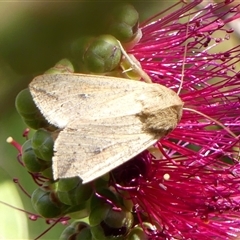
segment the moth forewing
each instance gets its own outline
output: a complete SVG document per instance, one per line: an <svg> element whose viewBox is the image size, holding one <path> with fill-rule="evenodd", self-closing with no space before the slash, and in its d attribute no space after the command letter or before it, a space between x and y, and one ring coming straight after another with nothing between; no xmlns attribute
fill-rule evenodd
<svg viewBox="0 0 240 240"><path fill-rule="evenodd" d="M149 84L153 89L149 103L150 107L146 109L143 107L142 114L146 117L145 124L146 122L146 127L156 132L166 131L168 132L176 127L182 116L183 103L177 94L173 91L161 85L157 84Z"/></svg>
<svg viewBox="0 0 240 240"><path fill-rule="evenodd" d="M55 148L56 152L53 161L54 179L61 178L72 177L77 175L81 177L84 183L88 182L112 170L135 156L153 144L158 140L158 136L150 132L146 132L142 130L142 122L133 115L128 117L119 117L114 119L114 123L111 118L107 119L91 120L79 122L73 122L60 133L58 138L55 143Z"/></svg>
<svg viewBox="0 0 240 240"><path fill-rule="evenodd" d="M81 74L58 74L54 75L44 75L36 77L30 84L29 87L31 93L36 104L48 121L60 128L64 128L69 122L82 117L94 119L108 117L111 113L111 116L117 116L122 115L135 114L141 111L142 107L140 100L136 104L136 95L140 96L144 93L151 91L148 85L143 82L140 82L136 85L134 81L130 81L126 79L110 77ZM125 104L125 105L121 110L118 108Z"/></svg>
<svg viewBox="0 0 240 240"><path fill-rule="evenodd" d="M82 178L84 182L88 182L108 172L129 160L149 147L170 131L175 128L181 117L183 104L181 100L175 92L161 85L129 80L120 78L80 74L59 74L57 75L43 75L36 78L30 83L29 88L35 103L47 120L58 127L63 129L58 136L55 142L54 149L53 165L54 179L78 176Z"/></svg>

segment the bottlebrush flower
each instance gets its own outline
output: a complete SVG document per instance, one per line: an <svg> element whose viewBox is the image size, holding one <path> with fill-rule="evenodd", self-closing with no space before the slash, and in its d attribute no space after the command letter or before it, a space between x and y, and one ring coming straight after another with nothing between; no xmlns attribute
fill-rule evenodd
<svg viewBox="0 0 240 240"><path fill-rule="evenodd" d="M52 133L57 129L47 123L36 107L28 89L21 91L16 100L17 109L27 124L37 130L32 138L24 143L21 149L12 139L8 140L18 148L22 158L18 160L30 173L39 187L31 195L32 204L38 214L30 216L35 220L41 216L54 224L35 239L38 239L59 222L64 223L72 218L79 219L64 230L60 239L108 239L112 238L129 240L136 239L210 239L237 239L240 235L240 166L239 162L240 102L240 74L237 69L240 53L240 45L228 50L223 48L219 51L222 42L227 41L233 31L225 24L240 17L233 1L223 1L217 4L210 3L200 10L196 8L205 1L196 0L186 4L183 0L140 25L142 33L132 43L122 43L133 48L126 50L140 62L143 70L149 75L153 82L164 85L178 93L184 103L183 117L177 128L165 137L159 140L155 146L143 152L132 160L112 171L110 175L84 185L78 177L54 181L52 174L52 161L54 141L56 137ZM71 75L74 71L72 64L68 59L60 63L62 71ZM130 30L138 26L137 21L130 20ZM84 46L77 53L74 60L78 59L79 53L86 52ZM84 217L88 217L89 224L79 221ZM59 63L57 67L50 69L51 73L59 70ZM139 43L135 43L140 38Z"/></svg>
<svg viewBox="0 0 240 240"><path fill-rule="evenodd" d="M153 82L164 85L178 92L184 103L183 117L177 128L166 137L160 140L156 145L160 155L157 160L150 152L145 152L130 162L114 171L116 179L112 184L119 190L128 191L129 199L133 202L140 224L146 218L157 227L153 230L145 229L151 239L235 239L239 236L240 222L240 187L239 140L238 135L240 131L240 74L235 68L239 62L240 50L240 45L228 50L219 49L220 44L229 38L231 31L225 24L239 17L237 10L237 2L235 8L231 7L227 11L227 5L234 1L223 1L217 4L210 3L203 9L197 11L194 7L204 1L195 1L185 5L179 0L179 9L166 15L166 11L157 15L158 20L151 23L151 19L141 25L143 35L139 43L129 51L140 61L144 71L148 73Z"/></svg>

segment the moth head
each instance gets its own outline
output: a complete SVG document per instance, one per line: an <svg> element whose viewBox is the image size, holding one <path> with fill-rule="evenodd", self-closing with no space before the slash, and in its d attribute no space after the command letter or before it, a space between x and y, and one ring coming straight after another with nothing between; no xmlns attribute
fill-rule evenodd
<svg viewBox="0 0 240 240"><path fill-rule="evenodd" d="M144 113L140 116L143 123L144 127L145 130L157 135L158 136L162 137L166 135L176 128L178 123L180 122L182 115L183 105L182 101L178 103L178 104L166 106L165 108L161 108L157 109L154 111L150 112L146 112Z"/></svg>

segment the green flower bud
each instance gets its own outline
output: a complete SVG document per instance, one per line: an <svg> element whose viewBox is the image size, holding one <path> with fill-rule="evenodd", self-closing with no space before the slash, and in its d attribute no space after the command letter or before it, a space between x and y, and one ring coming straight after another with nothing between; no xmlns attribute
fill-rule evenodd
<svg viewBox="0 0 240 240"><path fill-rule="evenodd" d="M67 209L69 207L59 201L56 196L54 192L52 191L45 190L44 188L38 188L32 193L31 200L32 204L35 210L42 216L46 218L53 218L62 216L65 212Z"/></svg>
<svg viewBox="0 0 240 240"><path fill-rule="evenodd" d="M112 191L107 188L104 188L100 187L102 188L97 188L97 193L103 197L101 198L100 198L94 194L91 198L90 201L90 209L92 209L96 207L100 207L107 202L106 201L105 199L108 199L114 203L119 203L119 201L117 197Z"/></svg>
<svg viewBox="0 0 240 240"><path fill-rule="evenodd" d="M102 176L94 180L94 184L95 188L99 190L99 189L108 188L109 184L109 181L110 175L111 174L107 173Z"/></svg>
<svg viewBox="0 0 240 240"><path fill-rule="evenodd" d="M82 65L80 71L83 72L102 73L109 72L116 68L119 64L121 59L121 51L118 44L117 39L110 35L101 35L94 38L87 37L79 39L73 43L71 50L73 56L77 64L78 65Z"/></svg>
<svg viewBox="0 0 240 240"><path fill-rule="evenodd" d="M48 161L52 161L53 153L53 148L54 142L50 132L47 131L43 129L38 129L34 134L32 138L32 146L36 156L43 160Z"/></svg>
<svg viewBox="0 0 240 240"><path fill-rule="evenodd" d="M69 208L66 213L68 214L68 216L74 219L81 219L85 218L89 216L89 212L88 201L87 201L85 202L84 202L78 205L76 205L69 207Z"/></svg>
<svg viewBox="0 0 240 240"><path fill-rule="evenodd" d="M98 206L91 210L89 217L89 222L92 227L91 230L93 236L97 239L104 239L104 237L115 238L119 239L118 238L122 239L122 237L126 235L133 224L133 216L130 212L123 208L116 210L110 205L109 204L105 204L100 207Z"/></svg>
<svg viewBox="0 0 240 240"><path fill-rule="evenodd" d="M15 101L15 105L18 112L21 116L27 119L31 119L35 117L37 115L41 115L41 114L35 104L30 93L29 89L27 88L18 93L18 94Z"/></svg>
<svg viewBox="0 0 240 240"><path fill-rule="evenodd" d="M140 226L137 226L132 229L131 230L126 239L127 240L148 240L148 236L146 234Z"/></svg>
<svg viewBox="0 0 240 240"><path fill-rule="evenodd" d="M63 59L61 60L55 64L55 66L51 68L44 72L46 73L43 74L53 74L68 73L72 73L74 72L74 68L72 62L71 64L70 60L66 59Z"/></svg>
<svg viewBox="0 0 240 240"><path fill-rule="evenodd" d="M91 184L82 184L82 180L78 177L72 177L74 178L59 179L57 186L57 193L59 200L65 204L70 205L77 205L82 203L86 201L91 197L93 190L91 186Z"/></svg>
<svg viewBox="0 0 240 240"><path fill-rule="evenodd" d="M112 207L108 204L103 204L101 207L97 206L91 210L89 218L89 222L91 226L95 226L100 224L106 217L108 213Z"/></svg>
<svg viewBox="0 0 240 240"><path fill-rule="evenodd" d="M123 195L122 200L124 206L128 211L132 211L134 207L134 204L128 192L126 191L125 191L121 194Z"/></svg>
<svg viewBox="0 0 240 240"><path fill-rule="evenodd" d="M41 172L42 176L48 178L49 179L53 179L53 175L52 164L51 162L48 163L51 163L51 166L42 171Z"/></svg>
<svg viewBox="0 0 240 240"><path fill-rule="evenodd" d="M42 127L44 128L48 128L50 125L45 119L36 106L34 102L30 93L29 89L24 89L18 94L15 101L15 105L18 112L20 116L22 116L24 122L30 127L34 129L37 129Z"/></svg>
<svg viewBox="0 0 240 240"><path fill-rule="evenodd" d="M112 235L109 236L109 234L105 233L104 229L100 226L102 225L97 225L93 227L91 227L91 233L93 237L94 240L125 240L125 236L121 236L120 233L121 232L117 230L118 233L114 235L110 236ZM120 235L117 235L118 234Z"/></svg>
<svg viewBox="0 0 240 240"><path fill-rule="evenodd" d="M125 228L129 229L132 227L133 223L133 217L132 213L128 211L124 208L123 207L121 211L117 211L112 209L111 208L107 215L104 221L109 227L114 228Z"/></svg>
<svg viewBox="0 0 240 240"><path fill-rule="evenodd" d="M132 5L128 4L121 4L113 9L107 19L107 23L108 27L107 28L107 32L115 37L122 42L128 42L132 40L134 38L138 31L139 21L139 15L135 8Z"/></svg>
<svg viewBox="0 0 240 240"><path fill-rule="evenodd" d="M93 41L87 50L84 55L84 64L88 67L89 71L97 73L109 72L116 68L118 66L121 59L121 51L120 49L117 41L113 36L109 35L101 35L93 40Z"/></svg>
<svg viewBox="0 0 240 240"><path fill-rule="evenodd" d="M32 147L31 140L28 140L23 144L22 149L22 158L24 165L29 172L34 172L32 173L39 172L40 172L44 170L49 167L50 164L51 166L51 163L47 163L47 162L40 159L36 156L34 151Z"/></svg>
<svg viewBox="0 0 240 240"><path fill-rule="evenodd" d="M74 41L71 45L70 50L70 54L75 61L76 61L78 65L81 65L83 64L83 60L85 52L88 48L92 41L93 41L94 37L90 36L83 36ZM82 71L80 72L84 72L86 71ZM83 66L79 66L81 67Z"/></svg>
<svg viewBox="0 0 240 240"><path fill-rule="evenodd" d="M92 234L89 228L85 228L79 232L76 236L75 240L84 240L82 239L87 240L92 240Z"/></svg>
<svg viewBox="0 0 240 240"><path fill-rule="evenodd" d="M84 222L78 221L76 221L74 222L66 228L65 229L62 233L59 239L60 240L92 240L92 235L90 230L89 225Z"/></svg>
<svg viewBox="0 0 240 240"><path fill-rule="evenodd" d="M148 240L149 238L148 236L144 231L142 227L142 226L147 227L145 228L151 230L156 230L156 227L152 225L153 224L147 222L143 222L141 226L140 224L135 226L133 226L135 227L131 229L130 232L127 237L126 240Z"/></svg>

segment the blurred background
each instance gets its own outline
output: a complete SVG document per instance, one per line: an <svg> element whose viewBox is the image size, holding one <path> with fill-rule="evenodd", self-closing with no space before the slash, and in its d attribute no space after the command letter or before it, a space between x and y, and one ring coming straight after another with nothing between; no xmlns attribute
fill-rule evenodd
<svg viewBox="0 0 240 240"><path fill-rule="evenodd" d="M19 91L27 87L29 82L37 75L42 73L52 66L58 61L66 56L66 50L72 40L84 34L98 34L105 33L104 28L100 25L107 11L120 1L88 1L78 1L74 2L54 1L49 2L43 1L19 2L5 1L0 3L0 96L0 201L10 204L15 207L34 213L30 200L13 181L12 178L17 178L26 191L30 194L35 190L36 186L27 172L17 161L17 150L5 142L10 135L17 141L22 144L26 140L21 136L26 126L22 121L15 108L15 98ZM34 222L28 219L28 214L12 208L0 203L0 214L2 218L0 224L0 239L34 239L49 227L42 218ZM146 1L125 1L133 4L140 14L140 22L174 4L175 1ZM59 224L39 239L58 239L65 226Z"/></svg>

